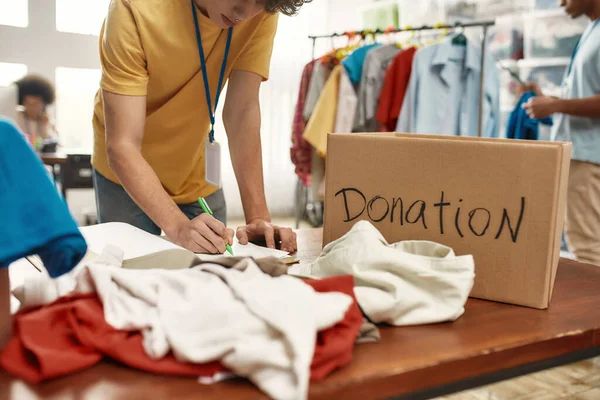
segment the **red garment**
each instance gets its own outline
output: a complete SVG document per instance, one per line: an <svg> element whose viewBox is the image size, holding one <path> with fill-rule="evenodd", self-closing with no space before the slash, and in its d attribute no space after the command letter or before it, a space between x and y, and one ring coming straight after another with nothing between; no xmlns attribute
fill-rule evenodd
<svg viewBox="0 0 600 400"><path fill-rule="evenodd" d="M391 132L395 131L408 85L412 72L412 67L413 59L417 49L412 47L399 53L395 58L388 68L384 81L383 87L379 99L379 103L376 117L380 130L386 132Z"/></svg>
<svg viewBox="0 0 600 400"><path fill-rule="evenodd" d="M210 377L227 370L219 363L195 364L184 364L179 362L170 354L160 360L150 360L143 350L141 332L118 331L105 322L102 305L95 295L62 298L49 305L26 310L16 315L13 322L14 335L0 356L0 366L10 373L30 382L35 383L76 372L90 367L100 362L105 356L128 366L153 373L169 375Z"/></svg>
<svg viewBox="0 0 600 400"><path fill-rule="evenodd" d="M35 383L69 374L91 367L107 357L130 367L158 374L197 377L213 377L216 373L228 371L218 362L199 364L180 363L170 354L159 360L151 360L143 350L141 332L117 331L105 322L101 303L95 295L86 295L62 298L47 306L31 308L15 315L13 324L14 336L0 355L0 365L8 372L29 382ZM352 296L354 300L344 319L330 329L318 333L313 361L311 367L311 380L321 380L334 370L350 362L354 344L362 323L362 315L353 294L353 277L346 276L306 282L318 292L338 291Z"/></svg>
<svg viewBox="0 0 600 400"><path fill-rule="evenodd" d="M316 61L313 60L305 66L302 75L299 94L296 106L292 128L292 146L290 150L292 163L296 166L295 171L297 175L306 186L310 185L312 161L312 147L303 137L303 133L305 129L307 121L303 118L303 112L310 82Z"/></svg>
<svg viewBox="0 0 600 400"><path fill-rule="evenodd" d="M315 351L311 367L311 381L318 381L325 378L336 369L351 363L353 348L363 322L363 316L354 294L354 277L347 275L317 280L304 281L318 292L340 292L351 296L354 301L346 313L344 319L333 327L324 331L318 333L316 343Z"/></svg>

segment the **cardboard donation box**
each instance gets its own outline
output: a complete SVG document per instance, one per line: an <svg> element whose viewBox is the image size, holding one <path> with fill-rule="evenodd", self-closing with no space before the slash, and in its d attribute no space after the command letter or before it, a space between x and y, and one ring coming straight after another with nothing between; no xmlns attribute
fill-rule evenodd
<svg viewBox="0 0 600 400"><path fill-rule="evenodd" d="M385 133L370 134L332 134L328 135L324 229L324 245L344 235L358 220L367 220L374 224L390 243L405 240L429 240L449 246L459 255L470 254L474 255L476 276L472 297L543 309L549 306L560 255L561 236L564 219L571 147L570 143L560 143Z"/></svg>

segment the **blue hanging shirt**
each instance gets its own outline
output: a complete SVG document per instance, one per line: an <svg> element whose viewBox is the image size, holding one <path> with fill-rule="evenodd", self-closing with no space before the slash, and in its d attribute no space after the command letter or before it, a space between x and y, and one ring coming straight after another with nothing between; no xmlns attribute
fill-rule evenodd
<svg viewBox="0 0 600 400"><path fill-rule="evenodd" d="M0 268L8 267L11 263L28 255L39 255L50 276L54 278L71 271L81 261L87 250L87 245L69 211L65 202L59 195L41 161L16 127L6 120L0 118Z"/></svg>
<svg viewBox="0 0 600 400"><path fill-rule="evenodd" d="M396 128L396 132L464 136L478 136L480 95L481 61L482 56L480 48L468 42L466 46L457 46L452 44L452 37L417 51L414 57L411 75ZM500 114L499 88L500 83L498 70L492 57L486 52L482 125L482 137L498 137Z"/></svg>
<svg viewBox="0 0 600 400"><path fill-rule="evenodd" d="M342 63L348 73L350 79L352 83L356 85L360 83L362 75L363 68L366 57L369 51L382 45L378 43L374 44L368 45L358 48L342 61Z"/></svg>

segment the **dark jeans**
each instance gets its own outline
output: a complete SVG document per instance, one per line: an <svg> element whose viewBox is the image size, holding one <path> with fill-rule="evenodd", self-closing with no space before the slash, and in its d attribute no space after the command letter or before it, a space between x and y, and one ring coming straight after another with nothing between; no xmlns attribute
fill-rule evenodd
<svg viewBox="0 0 600 400"><path fill-rule="evenodd" d="M103 176L94 169L93 178L97 205L98 223L117 222L122 222L127 223L152 234L159 235L161 230L140 208L131 198L122 186L114 183ZM221 189L206 198L206 200L213 212L215 218L225 224L226 222L226 204L223 191ZM196 202L195 203L178 205L181 211L190 219L197 217L203 213L201 206Z"/></svg>

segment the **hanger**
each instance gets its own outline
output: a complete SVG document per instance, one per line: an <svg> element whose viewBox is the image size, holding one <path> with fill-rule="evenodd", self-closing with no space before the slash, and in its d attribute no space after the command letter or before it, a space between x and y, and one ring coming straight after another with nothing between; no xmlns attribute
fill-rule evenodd
<svg viewBox="0 0 600 400"><path fill-rule="evenodd" d="M416 38L416 31L414 30L412 25L408 25L403 28L403 31L410 31L411 33L410 37L409 38L405 43L401 44L397 44L399 48L400 47L417 47L419 46L414 43L414 39Z"/></svg>
<svg viewBox="0 0 600 400"><path fill-rule="evenodd" d="M365 45L374 43L376 39L375 38L375 33L373 30L369 29L362 31L361 33L362 39L362 45ZM369 41L368 39L370 38L371 40Z"/></svg>
<svg viewBox="0 0 600 400"><path fill-rule="evenodd" d="M393 34L395 33L396 29L396 27L392 25L391 25L383 31L383 33L388 41L387 43L390 44L394 43L394 41ZM397 44L395 45L400 47L398 42L394 44Z"/></svg>
<svg viewBox="0 0 600 400"><path fill-rule="evenodd" d="M424 46L429 46L434 44L440 41L444 36L447 31L446 29L441 33L434 37L427 40L424 44ZM436 24L431 27L435 30L439 30L445 24L441 23Z"/></svg>
<svg viewBox="0 0 600 400"><path fill-rule="evenodd" d="M438 22L432 27L437 30L442 29L442 31L438 36L437 38L431 40L429 44L433 44L438 43L448 36L449 31L448 28L444 27L446 25L442 22Z"/></svg>
<svg viewBox="0 0 600 400"><path fill-rule="evenodd" d="M347 46L342 48L334 50L333 55L336 58L340 61L345 58L357 48L359 47L362 42L362 34L352 31L350 32L344 32L344 36L348 37L348 41ZM358 37L359 39L356 43L351 43L353 39Z"/></svg>
<svg viewBox="0 0 600 400"><path fill-rule="evenodd" d="M459 32L453 37L452 41L452 45L457 46L466 46L467 44L467 39L463 32L465 30L459 22L455 22L455 27L460 28Z"/></svg>

